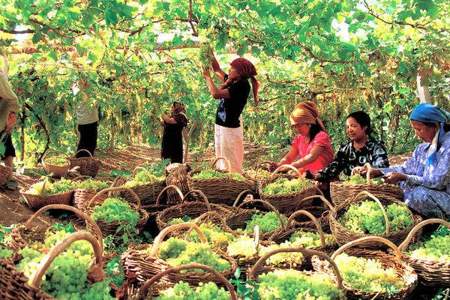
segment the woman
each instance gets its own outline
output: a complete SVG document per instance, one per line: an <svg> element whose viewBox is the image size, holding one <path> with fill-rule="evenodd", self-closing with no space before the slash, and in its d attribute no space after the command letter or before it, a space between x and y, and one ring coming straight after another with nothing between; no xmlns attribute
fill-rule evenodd
<svg viewBox="0 0 450 300"><path fill-rule="evenodd" d="M346 119L346 131L349 141L341 146L336 155L335 159L325 169L315 176L315 179L321 182L328 182L337 179L342 171L346 176L350 176L353 169L363 166L367 163L376 168L388 167L389 165L387 152L382 142L375 140L372 136L372 130L370 117L364 111L357 111L348 115Z"/></svg>
<svg viewBox="0 0 450 300"><path fill-rule="evenodd" d="M19 108L17 101L19 100L16 95L12 90L8 80L8 61L6 56L2 51L4 66L3 70L0 70L0 158L7 167L13 168L13 160L16 155L14 146L12 142L11 133L16 123L17 117L16 115ZM10 179L8 183L6 184L8 189L16 189L18 184L14 180Z"/></svg>
<svg viewBox="0 0 450 300"><path fill-rule="evenodd" d="M230 171L241 173L244 156L243 139L243 132L241 118L241 114L247 102L250 89L249 78L251 81L254 99L257 106L258 102L258 90L259 84L255 77L257 74L255 67L250 61L244 58L237 58L231 62L229 74L226 74L220 67L214 56L212 58L212 66L213 70L223 84L217 87L211 77L209 69L204 69L203 73L210 93L215 99L220 100L216 114L215 129L215 153L216 157L225 157L230 163ZM221 160L217 166L221 169L225 169L225 164Z"/></svg>
<svg viewBox="0 0 450 300"><path fill-rule="evenodd" d="M449 113L433 105L426 103L421 103L412 112L410 116L411 125L413 128L417 137L421 139L424 143L417 146L411 157L402 165L389 168L382 168L371 171L371 176L379 176L384 175L385 182L390 183L396 183L400 182L400 186L403 190L405 203L411 208L426 217L450 218L450 150ZM362 168L361 173L366 173L368 169Z"/></svg>
<svg viewBox="0 0 450 300"><path fill-rule="evenodd" d="M319 118L319 114L315 102L307 101L297 105L290 116L290 121L291 125L298 133L292 144L290 151L281 159L279 163L274 163L273 168L286 164L290 164L301 171L301 173L308 172L315 175L333 160L333 151L330 138L325 129L322 122Z"/></svg>
<svg viewBox="0 0 450 300"><path fill-rule="evenodd" d="M161 155L162 159L170 159L171 163L183 163L183 141L182 132L183 128L187 126L188 120L185 114L186 111L183 103L177 102L173 102L170 116L163 114L161 118L161 121L164 127L162 142L162 150Z"/></svg>
<svg viewBox="0 0 450 300"><path fill-rule="evenodd" d="M89 98L88 91L90 86L87 79L80 79L78 83L78 87L79 91L76 91L76 87L74 92L78 98L78 104L76 112L77 116L77 128L79 135L79 140L77 148L77 152L80 150L85 149L89 151L93 156L97 146L98 126L99 117L98 114L98 106ZM82 157L86 157L90 155L84 151L82 151L76 154L76 158Z"/></svg>

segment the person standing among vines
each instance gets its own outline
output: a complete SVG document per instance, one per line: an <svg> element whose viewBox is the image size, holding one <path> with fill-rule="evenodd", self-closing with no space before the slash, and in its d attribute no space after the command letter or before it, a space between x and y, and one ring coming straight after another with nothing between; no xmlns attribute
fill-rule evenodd
<svg viewBox="0 0 450 300"><path fill-rule="evenodd" d="M173 102L170 115L163 114L161 117L161 122L164 127L162 142L162 148L161 155L162 159L170 159L171 163L183 163L183 141L182 132L183 128L187 126L188 122L188 119L186 115L186 110L184 104L179 102Z"/></svg>
<svg viewBox="0 0 450 300"><path fill-rule="evenodd" d="M79 92L74 91L78 98L78 105L76 110L77 118L77 128L79 135L76 158L90 156L85 151L77 152L83 149L88 150L93 156L97 146L98 126L99 116L98 107L91 98L90 100L88 94L90 85L86 78L83 78L78 81L78 86Z"/></svg>
<svg viewBox="0 0 450 300"><path fill-rule="evenodd" d="M216 112L215 129L215 153L216 157L225 157L230 163L230 172L242 172L242 166L244 157L243 136L243 127L241 114L247 102L248 96L250 92L250 85L248 81L250 79L252 87L254 100L256 106L258 103L258 92L259 84L255 77L257 73L255 66L248 60L241 57L234 60L230 63L231 67L228 74L223 71L213 53L211 58L213 70L216 76L224 83L217 87L211 77L209 68L203 68L203 75L206 81L211 96L220 101ZM220 161L218 165L219 169L225 169L226 167L223 161Z"/></svg>
<svg viewBox="0 0 450 300"><path fill-rule="evenodd" d="M18 99L11 87L8 81L8 71L9 67L7 58L4 52L2 50L3 64L3 70L0 70L0 158L6 166L12 169L13 167L13 160L16 155L14 146L12 142L11 132L15 125L18 117L16 115L19 109L18 102L17 104ZM10 178L6 184L8 188L13 189L17 188L17 183Z"/></svg>

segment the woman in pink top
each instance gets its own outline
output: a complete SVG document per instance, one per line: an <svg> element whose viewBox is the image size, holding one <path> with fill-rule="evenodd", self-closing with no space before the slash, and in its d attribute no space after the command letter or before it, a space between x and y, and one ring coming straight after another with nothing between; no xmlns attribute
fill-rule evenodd
<svg viewBox="0 0 450 300"><path fill-rule="evenodd" d="M279 163L274 163L273 167L278 167L285 164L290 164L298 169L303 173L308 171L314 175L327 166L333 159L334 155L330 137L326 131L321 120L319 119L319 115L315 102L307 101L297 105L290 116L290 121L291 125L298 133L292 144L290 151L281 159Z"/></svg>

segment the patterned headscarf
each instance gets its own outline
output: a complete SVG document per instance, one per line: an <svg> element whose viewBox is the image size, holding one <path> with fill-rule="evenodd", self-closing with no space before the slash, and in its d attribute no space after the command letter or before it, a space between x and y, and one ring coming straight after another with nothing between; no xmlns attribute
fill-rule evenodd
<svg viewBox="0 0 450 300"><path fill-rule="evenodd" d="M306 101L296 105L290 116L291 125L294 125L302 123L309 124L316 124L324 131L326 131L322 122L319 117L319 113L317 107L315 103L311 101Z"/></svg>
<svg viewBox="0 0 450 300"><path fill-rule="evenodd" d="M246 78L250 78L252 86L253 94L255 102L258 102L258 95L259 83L256 79L255 77L257 73L256 69L252 62L244 58L241 57L234 60L230 63L231 67L233 67L238 72L241 77Z"/></svg>

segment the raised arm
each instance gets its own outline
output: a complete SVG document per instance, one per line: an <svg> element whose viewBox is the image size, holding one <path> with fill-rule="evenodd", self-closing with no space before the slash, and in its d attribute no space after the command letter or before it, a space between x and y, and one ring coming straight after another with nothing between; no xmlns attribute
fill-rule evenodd
<svg viewBox="0 0 450 300"><path fill-rule="evenodd" d="M211 62L212 68L217 77L223 82L225 82L225 78L226 74L221 68L214 54L212 52L211 55Z"/></svg>
<svg viewBox="0 0 450 300"><path fill-rule="evenodd" d="M218 99L228 99L230 98L230 94L228 89L226 88L218 88L215 84L211 77L209 69L203 69L203 75L205 79L210 93L213 98Z"/></svg>

